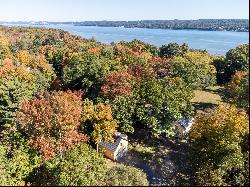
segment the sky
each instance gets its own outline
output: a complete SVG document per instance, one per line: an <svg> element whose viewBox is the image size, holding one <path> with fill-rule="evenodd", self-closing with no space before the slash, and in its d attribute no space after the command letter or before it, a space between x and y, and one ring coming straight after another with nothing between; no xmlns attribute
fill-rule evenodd
<svg viewBox="0 0 250 187"><path fill-rule="evenodd" d="M106 20L112 20L116 21L121 20L149 20L180 19L204 19L208 18L213 19L235 19L240 18L249 19L249 0L0 0L0 21L83 21Z"/></svg>

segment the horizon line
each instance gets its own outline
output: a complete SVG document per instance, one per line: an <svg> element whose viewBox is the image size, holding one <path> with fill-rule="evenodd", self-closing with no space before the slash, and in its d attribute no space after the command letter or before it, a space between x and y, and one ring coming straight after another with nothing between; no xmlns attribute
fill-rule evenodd
<svg viewBox="0 0 250 187"><path fill-rule="evenodd" d="M89 22L106 21L112 22L123 21L127 21L125 22L134 21L175 21L173 20L187 21L204 20L249 20L249 18L199 18L197 19L144 19L138 20L140 19L136 20L79 20L71 21L73 20L69 21L57 21L41 20L19 20L13 21L15 20L9 21L11 20L5 21L1 21L0 19L0 22Z"/></svg>

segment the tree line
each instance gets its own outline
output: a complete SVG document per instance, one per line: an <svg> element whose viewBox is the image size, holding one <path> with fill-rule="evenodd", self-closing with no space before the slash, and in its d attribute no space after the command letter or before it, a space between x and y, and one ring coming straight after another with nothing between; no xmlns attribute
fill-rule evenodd
<svg viewBox="0 0 250 187"><path fill-rule="evenodd" d="M245 19L208 19L188 20L180 20L174 19L176 20L151 20L129 21L94 21L74 22L70 23L79 26L92 26L111 27L115 27L136 28L140 28L161 29L172 29L176 30L189 29L199 30L218 31L232 31L245 32L249 32L249 20Z"/></svg>

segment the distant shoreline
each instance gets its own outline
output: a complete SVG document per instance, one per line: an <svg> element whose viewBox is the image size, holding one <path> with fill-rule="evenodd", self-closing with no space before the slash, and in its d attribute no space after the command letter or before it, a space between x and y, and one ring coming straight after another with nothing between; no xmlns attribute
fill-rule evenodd
<svg viewBox="0 0 250 187"><path fill-rule="evenodd" d="M58 23L40 24L32 24L26 23L17 25L19 24L17 23L8 23L14 25L3 25L7 23L0 23L0 26L12 26L17 27L21 25L27 25L27 27L31 26L33 27L40 26L57 25L68 25L84 27L102 27L119 28L134 29L132 28L139 29L153 29L170 30L174 30L178 31L179 30L196 31L209 31L226 32L236 32L245 33L249 33L249 30L245 31L231 30L218 30L200 29L192 29L186 28L182 29L170 28L153 28L135 27L130 27L112 26L107 26L89 25L80 25L64 23Z"/></svg>
<svg viewBox="0 0 250 187"><path fill-rule="evenodd" d="M0 24L4 23L11 24L26 24L37 25L58 24L62 24L78 26L86 26L109 27L115 27L134 28L157 29L162 29L167 30L165 29L176 30L188 30L211 31L220 31L243 32L249 32L249 19L199 19L197 20L152 20L130 21L89 21L67 22L53 22L45 21L13 22L0 22Z"/></svg>
<svg viewBox="0 0 250 187"><path fill-rule="evenodd" d="M105 26L91 25L92 26L95 27L104 27L119 28L129 28L134 29L132 28L147 29L155 29L170 30L183 30L198 31L212 31L227 32L249 32L249 30L244 31L232 30L217 30L201 29L193 29L189 28L191 29L187 28L180 29L172 28L153 28L137 27L129 27L113 26ZM90 27L90 26L90 25L72 25L75 26ZM65 25L67 25L66 23Z"/></svg>

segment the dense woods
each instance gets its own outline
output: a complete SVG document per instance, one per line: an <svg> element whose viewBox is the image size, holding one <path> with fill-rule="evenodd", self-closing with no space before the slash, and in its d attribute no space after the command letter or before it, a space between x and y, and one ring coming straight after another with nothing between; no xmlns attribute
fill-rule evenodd
<svg viewBox="0 0 250 187"><path fill-rule="evenodd" d="M158 140L172 138L178 134L175 123L183 118L195 117L194 124L187 138L192 148L193 156L191 160L194 180L195 185L245 185L249 184L248 171L248 162L249 148L248 144L249 84L248 76L249 66L249 44L243 44L233 49L229 50L225 57L212 55L204 51L189 48L188 44L179 45L175 43L167 44L159 48L153 45L142 42L136 39L130 42L123 41L107 45L94 40L87 40L60 30L25 27L0 27L0 181L0 185L149 185L148 177L141 169L121 164L111 168L107 166L102 151L97 148L101 138L106 142L114 141L113 136L117 131L125 133L132 137L146 129L148 138ZM205 90L208 86L223 85L225 100L229 103L204 111L197 111L191 101L195 90ZM211 20L203 20L208 25L200 28L200 21L187 23L178 21L170 28L192 28L217 30L221 23ZM223 29L229 30L239 30L246 27L243 19L240 23ZM160 21L155 21L149 28L154 28L155 23L162 27ZM138 27L148 27L151 22L137 22L146 24ZM225 23L232 25L228 19Z"/></svg>

